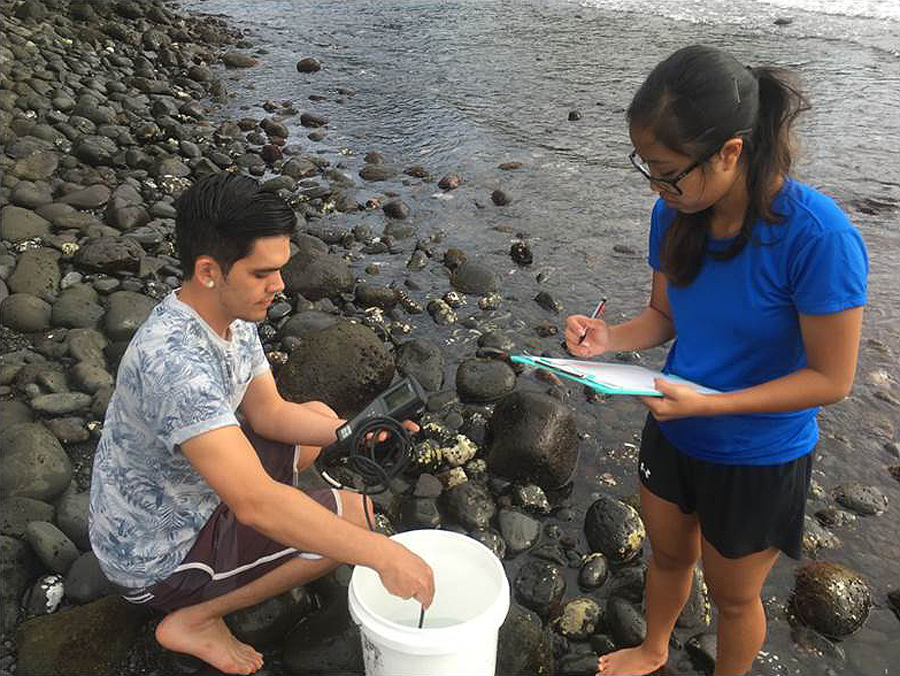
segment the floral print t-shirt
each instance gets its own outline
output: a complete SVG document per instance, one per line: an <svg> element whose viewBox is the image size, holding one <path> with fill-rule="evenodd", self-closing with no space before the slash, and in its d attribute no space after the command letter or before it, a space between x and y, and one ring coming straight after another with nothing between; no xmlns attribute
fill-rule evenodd
<svg viewBox="0 0 900 676"><path fill-rule="evenodd" d="M181 451L180 443L213 429L239 424L235 414L252 379L269 369L255 325L238 319L231 324L229 340L224 340L190 307L171 292L154 310L136 333L119 364L116 387L107 410L103 432L94 459L90 499L90 541L103 571L111 581L129 589L141 589L169 576L186 555L220 499Z"/></svg>

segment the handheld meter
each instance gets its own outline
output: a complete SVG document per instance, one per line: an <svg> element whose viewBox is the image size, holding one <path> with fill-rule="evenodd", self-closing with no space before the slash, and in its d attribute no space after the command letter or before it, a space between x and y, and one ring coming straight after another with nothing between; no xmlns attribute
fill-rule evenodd
<svg viewBox="0 0 900 676"><path fill-rule="evenodd" d="M416 416L424 409L425 399L425 394L421 386L414 377L408 376L403 379L383 392L366 406L364 410L338 428L336 432L338 443L347 441L364 423L374 418L390 418L399 422Z"/></svg>
<svg viewBox="0 0 900 676"><path fill-rule="evenodd" d="M336 488L349 488L329 475L328 468L346 458L346 466L359 475L365 486L363 493L372 494L384 491L392 479L401 473L410 461L413 447L408 431L401 425L402 421L416 417L424 410L426 398L425 392L414 377L407 376L383 392L366 406L363 410L336 430L337 441L321 451L315 463L317 470L324 480Z"/></svg>

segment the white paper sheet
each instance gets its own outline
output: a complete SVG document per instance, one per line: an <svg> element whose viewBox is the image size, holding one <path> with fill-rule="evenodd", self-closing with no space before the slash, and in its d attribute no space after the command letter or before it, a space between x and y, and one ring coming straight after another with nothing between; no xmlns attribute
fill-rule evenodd
<svg viewBox="0 0 900 676"><path fill-rule="evenodd" d="M654 386L654 378L661 378L674 383L689 385L701 393L717 393L718 391L692 382L671 374L667 374L636 365L565 359L555 359L530 356L530 360L537 364L542 364L597 383L613 391L621 391L625 393L659 395Z"/></svg>

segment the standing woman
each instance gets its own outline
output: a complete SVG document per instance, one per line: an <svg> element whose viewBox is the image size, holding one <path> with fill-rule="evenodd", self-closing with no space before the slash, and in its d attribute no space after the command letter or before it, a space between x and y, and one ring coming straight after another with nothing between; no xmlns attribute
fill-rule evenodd
<svg viewBox="0 0 900 676"><path fill-rule="evenodd" d="M694 45L680 50L655 67L634 97L627 113L633 145L632 163L660 197L652 211L648 259L653 271L649 306L631 321L614 326L578 314L567 319L566 340L571 353L584 358L612 351L647 349L674 339L663 370L720 391L703 395L688 386L656 381L663 398L643 398L650 411L643 432L639 462L641 513L652 545L645 590L647 634L642 645L599 657L599 674L647 674L667 662L669 637L691 589L693 569L699 557L718 615L716 674L746 674L765 639L766 623L760 590L779 553L800 558L805 504L816 442L818 407L846 398L853 381L866 294L867 256L860 235L833 200L791 178L791 123L808 106L782 70L746 67L722 50Z"/></svg>

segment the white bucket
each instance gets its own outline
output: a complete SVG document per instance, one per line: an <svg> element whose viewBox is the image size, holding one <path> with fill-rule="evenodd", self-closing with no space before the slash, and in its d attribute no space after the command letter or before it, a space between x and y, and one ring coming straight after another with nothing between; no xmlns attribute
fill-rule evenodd
<svg viewBox="0 0 900 676"><path fill-rule="evenodd" d="M437 530L415 530L397 534L392 538L423 558L434 570L435 594L432 605L426 610L422 629L418 628L420 606L415 600L404 600L388 593L374 570L361 566L355 566L349 586L349 609L354 621L360 625L366 676L404 676L479 675L492 676L495 672L498 632L508 612L510 601L509 586L502 564L488 548L463 534Z"/></svg>

